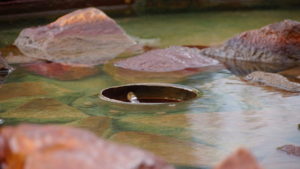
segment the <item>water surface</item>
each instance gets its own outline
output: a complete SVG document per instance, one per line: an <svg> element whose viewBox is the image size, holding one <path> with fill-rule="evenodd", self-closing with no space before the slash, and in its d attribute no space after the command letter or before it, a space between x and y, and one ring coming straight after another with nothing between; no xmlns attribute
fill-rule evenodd
<svg viewBox="0 0 300 169"><path fill-rule="evenodd" d="M300 145L300 131L296 128L300 121L300 112L299 95L248 84L226 69L216 69L193 74L185 78L179 74L168 74L167 78L159 76L149 79L143 75L137 79L130 72L121 75L100 65L101 72L93 76L73 81L62 81L37 75L27 72L20 68L10 75L6 82L0 89L0 117L5 119L5 124L17 124L23 122L50 124L63 124L85 128L101 136L111 140L144 148L164 158L168 161L181 166L200 167L213 166L236 148L241 146L251 149L265 169L298 169L300 165L300 159L275 150L277 147L287 144L295 144ZM275 10L273 11L257 11L211 12L133 17L116 19L129 34L142 38L160 38L162 47L173 45L210 45L219 44L233 35L246 30L253 29L288 18L300 21L300 11ZM145 110L133 111L100 104L97 96L100 90L108 87L137 81L142 82L148 81L178 83L199 89L204 95L187 106L176 110L168 110L156 108L149 112ZM27 25L15 23L0 28L0 45L4 46L13 42L20 30L26 26L37 25L43 23L38 21L30 21Z"/></svg>

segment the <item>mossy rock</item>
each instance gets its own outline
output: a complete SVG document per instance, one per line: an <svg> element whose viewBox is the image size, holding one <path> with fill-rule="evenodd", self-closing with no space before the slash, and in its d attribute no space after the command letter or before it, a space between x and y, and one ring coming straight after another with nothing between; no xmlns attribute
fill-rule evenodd
<svg viewBox="0 0 300 169"><path fill-rule="evenodd" d="M74 127L82 128L90 131L101 137L107 137L112 131L112 119L108 117L102 116L93 116L89 117L76 121L66 124L66 125Z"/></svg>
<svg viewBox="0 0 300 169"><path fill-rule="evenodd" d="M1 118L8 119L14 119L18 121L29 122L36 122L40 123L45 122L66 122L76 120L87 117L89 116L76 109L60 102L54 99L48 98L38 98L40 99L35 99L16 108L0 114Z"/></svg>
<svg viewBox="0 0 300 169"><path fill-rule="evenodd" d="M7 83L2 85L0 89L0 102L4 100L14 99L16 98L25 97L29 98L45 96L61 96L67 93L71 93L71 90L66 89L58 87L58 86L43 82L18 82L16 83Z"/></svg>

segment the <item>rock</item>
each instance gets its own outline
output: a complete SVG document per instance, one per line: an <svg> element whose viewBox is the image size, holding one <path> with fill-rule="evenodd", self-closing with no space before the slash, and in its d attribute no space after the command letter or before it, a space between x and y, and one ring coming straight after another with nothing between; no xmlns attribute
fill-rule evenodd
<svg viewBox="0 0 300 169"><path fill-rule="evenodd" d="M83 78L92 76L100 72L100 68L96 67L84 67L68 65L57 63L38 62L38 63L25 64L21 65L25 70L32 72L36 74L41 75L46 77L64 81L71 80L78 80Z"/></svg>
<svg viewBox="0 0 300 169"><path fill-rule="evenodd" d="M174 168L151 154L138 149L127 146L120 145L105 141L86 131L62 126L54 126L48 125L44 126L32 125L21 125L14 127L5 127L0 132L0 159L6 169L44 169L48 168L63 169L76 169L80 168L89 169L116 169L174 169Z"/></svg>
<svg viewBox="0 0 300 169"><path fill-rule="evenodd" d="M168 72L148 72L132 70L126 69L119 67L114 66L110 64L104 66L104 70L116 80L120 81L124 83L144 83L157 82L172 83L184 80L187 77L196 74L200 72L205 71L216 70L213 68L191 69L187 69L178 71Z"/></svg>
<svg viewBox="0 0 300 169"><path fill-rule="evenodd" d="M215 169L262 169L250 152L248 150L241 148L240 148L233 153L233 154L228 157L214 168Z"/></svg>
<svg viewBox="0 0 300 169"><path fill-rule="evenodd" d="M300 146L290 145L286 145L279 147L276 149L286 152L288 154L296 156L299 156L300 158Z"/></svg>
<svg viewBox="0 0 300 169"><path fill-rule="evenodd" d="M66 64L85 65L85 66L101 64L106 60L116 56L135 44L134 40L131 39L117 23L101 11L95 8L87 8L85 9L77 10L69 14L63 16L59 18L54 22L44 26L24 29L19 35L14 44L19 48L21 52L27 56Z"/></svg>
<svg viewBox="0 0 300 169"><path fill-rule="evenodd" d="M290 81L285 77L279 74L274 73L270 73L258 71L254 71L256 72L253 72L244 77L244 81L245 80L255 83L258 83L263 85L272 87L283 90L291 92L300 92L300 84L298 83L292 82Z"/></svg>
<svg viewBox="0 0 300 169"><path fill-rule="evenodd" d="M66 122L76 120L88 117L89 116L76 109L60 102L54 99L46 98L44 99L35 99L16 108L0 114L2 118L15 119L24 120L32 122Z"/></svg>
<svg viewBox="0 0 300 169"><path fill-rule="evenodd" d="M284 20L284 21L268 25L259 29L245 32L230 39L222 45L220 46L205 49L201 52L207 56L240 60L249 61L263 62L268 63L289 63L294 64L300 61L300 22L289 20Z"/></svg>
<svg viewBox="0 0 300 169"><path fill-rule="evenodd" d="M114 65L118 67L131 70L149 72L167 72L178 71L187 69L200 68L219 65L218 61L204 56L200 54L200 50L195 48L182 47L178 46L174 46L164 49L160 49L152 50L141 55L130 58L116 62Z"/></svg>
<svg viewBox="0 0 300 169"><path fill-rule="evenodd" d="M12 45L9 45L5 47L0 49L0 51L2 54L2 55L9 64L15 64L26 63L30 63L39 62L40 60L36 58L26 56L20 52L20 51L16 46Z"/></svg>

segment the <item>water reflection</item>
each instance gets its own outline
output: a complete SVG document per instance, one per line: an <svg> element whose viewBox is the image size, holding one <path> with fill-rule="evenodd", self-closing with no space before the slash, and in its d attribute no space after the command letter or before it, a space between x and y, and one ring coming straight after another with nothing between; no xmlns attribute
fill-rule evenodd
<svg viewBox="0 0 300 169"><path fill-rule="evenodd" d="M274 72L278 72L291 68L295 66L295 64L278 64L262 63L252 62L233 60L228 59L224 60L220 60L224 65L231 73L236 75L239 76L244 76L249 74L255 71Z"/></svg>

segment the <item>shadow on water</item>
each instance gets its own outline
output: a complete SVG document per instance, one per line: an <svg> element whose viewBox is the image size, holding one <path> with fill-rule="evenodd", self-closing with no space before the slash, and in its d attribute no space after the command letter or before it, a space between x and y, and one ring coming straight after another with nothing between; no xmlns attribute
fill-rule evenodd
<svg viewBox="0 0 300 169"><path fill-rule="evenodd" d="M221 60L219 59L229 71L233 74L237 76L245 76L255 71L261 71L275 73L279 72L295 67L295 64L275 64L265 63L253 62L245 61L231 60L229 59L225 60Z"/></svg>

